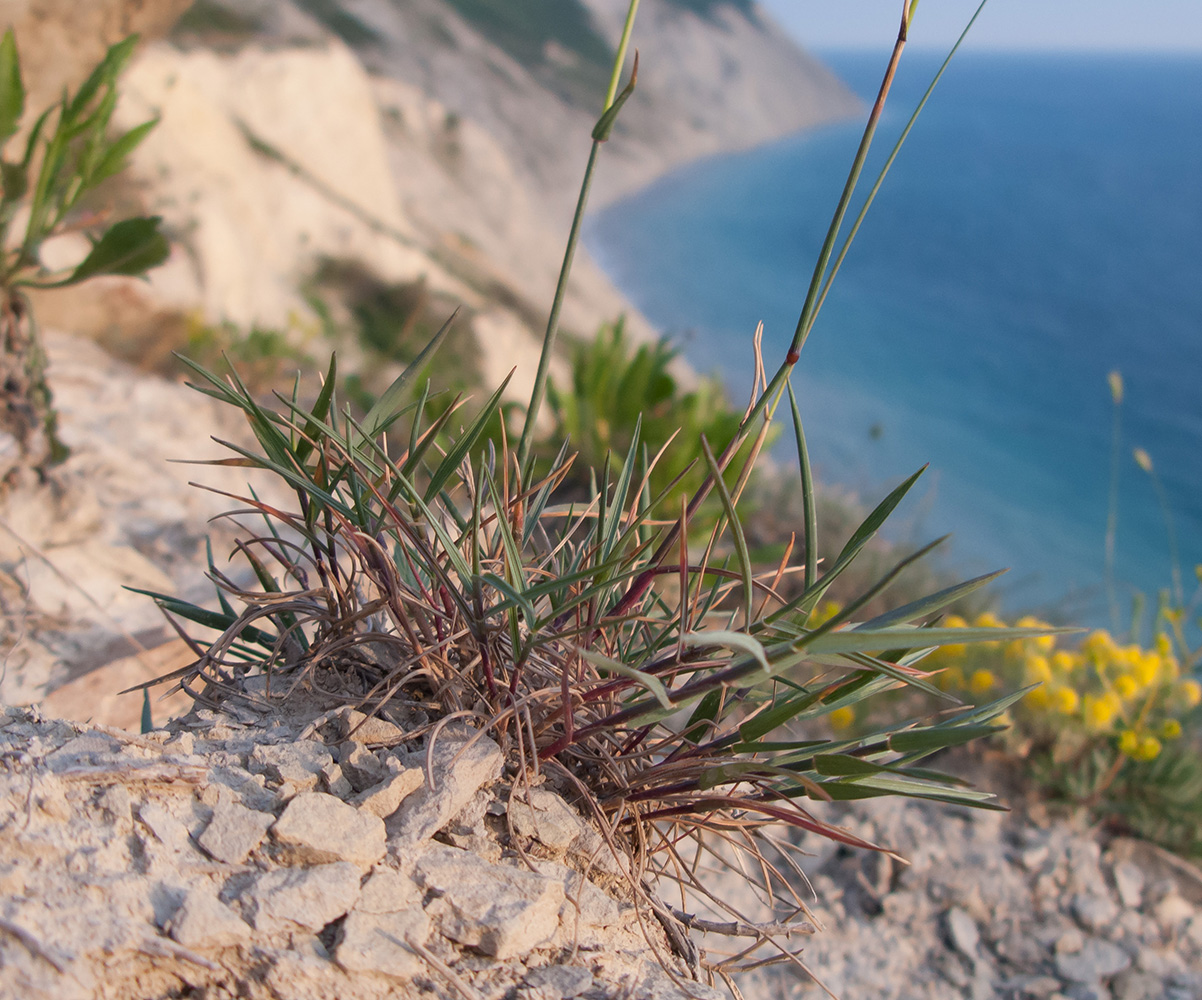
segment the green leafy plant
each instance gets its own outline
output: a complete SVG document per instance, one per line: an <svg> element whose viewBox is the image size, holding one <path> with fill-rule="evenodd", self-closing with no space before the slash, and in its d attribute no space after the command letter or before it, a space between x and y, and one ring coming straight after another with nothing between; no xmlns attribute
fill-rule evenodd
<svg viewBox="0 0 1202 1000"><path fill-rule="evenodd" d="M1116 370L1107 376L1113 407L1109 514L1105 539L1107 594L1114 631L1097 629L1078 645L1059 647L1053 637L972 647L949 645L934 653L927 662L941 668L938 685L971 700L987 699L997 690L1018 685L1035 685L1013 711L1014 727L1000 743L1027 765L1027 774L1044 794L1087 807L1100 820L1133 831L1183 854L1202 857L1202 748L1197 731L1202 718L1202 682L1198 677L1202 648L1195 637L1202 628L1202 565L1195 568L1198 586L1187 599L1179 564L1170 506L1150 456L1142 447L1133 450L1134 461L1151 479L1164 518L1169 545L1171 586L1161 591L1147 640L1147 599L1135 591L1129 624L1121 630L1114 574L1121 444L1122 377ZM968 622L949 615L946 625L963 628ZM974 624L1001 625L990 615ZM1042 626L1036 619L1020 619L1018 625Z"/></svg>
<svg viewBox="0 0 1202 1000"><path fill-rule="evenodd" d="M117 99L117 77L136 45L136 35L112 47L74 95L65 94L57 105L43 112L30 128L19 156L11 159L6 148L18 134L25 109L25 93L15 40L10 29L0 42L0 248L0 382L4 387L0 431L15 442L0 476L8 486L27 469L43 476L48 465L66 454L55 435L55 419L44 375L45 361L24 288L62 288L101 275L140 275L165 260L169 249L156 218L127 218L100 229L84 259L63 271L50 272L41 261L42 246L52 237L99 220L72 220L72 214L86 194L123 169L128 157L156 123L152 120L114 137L109 127ZM13 235L25 210L22 232Z"/></svg>
<svg viewBox="0 0 1202 1000"><path fill-rule="evenodd" d="M655 456L675 435L688 442L698 442L702 435L722 449L737 434L742 416L731 407L722 386L713 379L700 379L695 388L682 392L670 367L678 352L665 340L633 348L626 337L623 320L602 328L593 340L573 345L571 352L571 384L561 389L551 380L548 385L548 402L555 419L554 431L543 441L543 450L568 439L583 469L601 469L608 455L621 456L629 450L639 429L641 443ZM674 481L690 494L699 487L709 471L690 448L667 450L653 469L649 484L655 493Z"/></svg>
<svg viewBox="0 0 1202 1000"><path fill-rule="evenodd" d="M824 600L921 476L920 469L876 504L832 561L819 569L811 474L798 407L787 379L847 244L831 267L833 248L904 43L911 6L902 29L786 359L773 378L757 378L758 392L725 446L716 451L705 433L673 443L706 470L695 490L681 491L679 476L653 487L661 456L644 447L644 422L636 417L625 452L601 464L585 501L563 503L557 493L573 462L566 447L536 476L531 430L545 391L546 365L541 364L519 449L483 445L486 427L497 418L503 385L470 416L459 404L435 413L420 377L448 333L450 321L359 421L339 405L334 358L315 403L280 394L273 408L260 404L235 372L225 379L193 364L197 389L243 412L257 443L224 460L285 482L296 496L289 510L249 494L234 499L262 519L236 550L259 585L251 590L214 565L218 606L206 609L163 594L151 594L172 617L216 634L192 642L197 662L167 678L209 700L234 692L268 698L296 691L400 718L410 740L435 740L447 720L464 717L491 734L511 756L514 796L542 773L570 792L599 824L636 898L664 920L673 916L648 890L647 876L662 875L708 896L683 848L751 853L750 879L769 895L782 894L805 912L772 829L804 830L861 848L882 849L824 820L812 803L896 794L993 809L992 796L921 765L930 754L996 732L998 719L1024 692L847 736L830 732L829 716L901 687L953 702L933 684L924 660L945 643L1029 640L1045 628L945 628L938 621L944 609L989 582L993 574L943 588L883 614L863 616L865 609L936 542L902 559L839 608ZM799 565L755 572L739 513L740 497L784 399L797 448L806 532ZM551 345L596 156L634 82L617 94L624 36L590 158L544 345ZM709 973L726 978L765 944L789 950L767 929L741 957L709 966ZM690 548L691 524L711 494L719 510L703 546ZM805 584L787 600L775 587L794 568Z"/></svg>
<svg viewBox="0 0 1202 1000"><path fill-rule="evenodd" d="M956 644L945 646L927 658L940 687L970 701L986 702L1000 691L1026 685L1030 690L1011 712L1012 727L999 743L1024 765L1035 786L1051 797L1086 806L1100 819L1124 826L1182 853L1198 854L1202 844L1197 835L1202 819L1202 753L1190 733L1196 731L1202 697L1202 684L1187 671L1194 653L1179 646L1175 635L1183 615L1167 604L1158 615L1156 633L1148 647L1135 642L1120 643L1106 630L1095 630L1079 645L1058 646L1053 636L969 647ZM976 619L975 627L1003 624L990 614ZM965 620L950 615L944 624L953 629L967 627ZM1027 617L1016 624L1037 629L1045 623Z"/></svg>
<svg viewBox="0 0 1202 1000"><path fill-rule="evenodd" d="M281 384L296 369L313 370L314 360L287 331L256 325L245 331L229 321L218 324L207 323L197 316L190 316L186 328L186 354L206 365L215 366L224 358L238 368L244 381L252 391L262 391Z"/></svg>

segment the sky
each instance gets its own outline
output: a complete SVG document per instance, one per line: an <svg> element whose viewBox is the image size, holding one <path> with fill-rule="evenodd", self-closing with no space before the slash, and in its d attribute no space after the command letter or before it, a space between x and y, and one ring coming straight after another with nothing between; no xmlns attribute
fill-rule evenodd
<svg viewBox="0 0 1202 1000"><path fill-rule="evenodd" d="M1202 0L990 0L965 43L975 49L1109 50L1165 50L1202 52ZM889 47L896 37L902 6L901 0L759 0L775 18L810 49ZM909 40L914 47L950 47L976 9L979 0L922 0L915 14Z"/></svg>

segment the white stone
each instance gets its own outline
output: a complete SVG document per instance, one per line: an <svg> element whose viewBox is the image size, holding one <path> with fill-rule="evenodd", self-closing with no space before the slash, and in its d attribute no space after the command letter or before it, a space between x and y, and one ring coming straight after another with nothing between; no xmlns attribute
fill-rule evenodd
<svg viewBox="0 0 1202 1000"><path fill-rule="evenodd" d="M206 887L193 889L189 891L182 904L170 920L167 928L172 938L185 947L199 950L236 945L244 941L250 936L251 928L225 904L220 901L212 890Z"/></svg>
<svg viewBox="0 0 1202 1000"><path fill-rule="evenodd" d="M480 788L499 777L503 763L503 754L495 742L483 735L467 740L453 738L443 735L435 746L433 768L434 788L427 784L407 796L388 824L389 840L395 839L401 845L412 845L428 838L441 829L471 801Z"/></svg>
<svg viewBox="0 0 1202 1000"><path fill-rule="evenodd" d="M348 708L340 717L340 732L344 739L351 740L361 744L393 747L404 740L404 734L400 728L387 720L376 717L368 717L363 713Z"/></svg>
<svg viewBox="0 0 1202 1000"><path fill-rule="evenodd" d="M967 958L974 961L977 957L977 951L980 939L980 931L975 921L962 908L954 907L947 912L946 919L950 939L957 950Z"/></svg>
<svg viewBox="0 0 1202 1000"><path fill-rule="evenodd" d="M366 790L351 800L352 805L382 819L389 817L398 809L405 798L424 784L424 776L420 768L409 768L391 774L379 784Z"/></svg>
<svg viewBox="0 0 1202 1000"><path fill-rule="evenodd" d="M384 763L361 743L348 741L339 748L339 760L342 771L356 792L361 792L384 781L388 774L388 769Z"/></svg>
<svg viewBox="0 0 1202 1000"><path fill-rule="evenodd" d="M1087 930L1095 932L1103 931L1114 925L1119 915L1119 908L1108 895L1104 896L1097 893L1079 893L1073 896L1072 911L1079 923Z"/></svg>
<svg viewBox="0 0 1202 1000"><path fill-rule="evenodd" d="M272 745L264 744L257 745L252 752L249 763L249 771L263 774L273 781L291 784L298 792L316 788L323 775L323 769L333 762L332 756L326 748L310 739L293 743Z"/></svg>
<svg viewBox="0 0 1202 1000"><path fill-rule="evenodd" d="M427 905L427 912L436 919L444 935L499 959L519 957L550 938L559 926L559 915L565 896L562 882L533 872L504 865L490 864L467 852L437 845L418 859L415 869L417 882L440 897Z"/></svg>
<svg viewBox="0 0 1202 1000"><path fill-rule="evenodd" d="M214 859L231 864L242 864L253 849L259 846L275 819L273 815L253 810L234 800L232 793L223 788L213 809L213 816L205 830L198 839L200 846Z"/></svg>
<svg viewBox="0 0 1202 1000"><path fill-rule="evenodd" d="M353 907L360 894L360 869L345 861L306 868L277 869L261 875L250 889L240 897L249 911L254 927L259 930L273 931L286 930L293 924L315 931L345 914Z"/></svg>
<svg viewBox="0 0 1202 1000"><path fill-rule="evenodd" d="M1123 906L1129 909L1138 909L1141 904L1144 885L1145 881L1143 873L1139 867L1130 861L1122 861L1115 865L1113 872L1116 889Z"/></svg>
<svg viewBox="0 0 1202 1000"><path fill-rule="evenodd" d="M1164 896L1156 905L1153 910L1153 915L1162 928L1171 933L1195 915L1195 908L1178 893L1173 892Z"/></svg>
<svg viewBox="0 0 1202 1000"><path fill-rule="evenodd" d="M1056 971L1064 979L1075 983L1092 984L1114 976L1128 968L1132 959L1122 948L1108 941L1096 938L1086 939L1079 951L1058 953L1056 957Z"/></svg>
<svg viewBox="0 0 1202 1000"><path fill-rule="evenodd" d="M360 899L356 906L357 912L380 914L396 912L422 905L423 891L409 875L389 869L380 869L373 872L363 885Z"/></svg>
<svg viewBox="0 0 1202 1000"><path fill-rule="evenodd" d="M561 912L561 921L570 936L575 934L578 914L581 926L596 928L613 926L622 919L622 908L618 901L578 873L558 862L534 859L532 863L536 871L550 878L556 879L562 883L566 897Z"/></svg>
<svg viewBox="0 0 1202 1000"><path fill-rule="evenodd" d="M524 792L515 792L509 804L509 817L514 831L522 836L533 837L552 850L566 852L582 833L584 828L581 818L561 797L548 789L537 788Z"/></svg>
<svg viewBox="0 0 1202 1000"><path fill-rule="evenodd" d="M419 906L412 909L383 913L369 913L357 909L347 917L333 956L338 964L349 972L376 972L395 978L408 979L418 975L428 975L426 964L407 943L411 939L423 945L430 934L430 919Z"/></svg>
<svg viewBox="0 0 1202 1000"><path fill-rule="evenodd" d="M530 971L523 981L520 996L522 1000L572 1000L594 987L594 976L590 970L582 966L564 965L544 967Z"/></svg>
<svg viewBox="0 0 1202 1000"><path fill-rule="evenodd" d="M331 762L322 769L320 784L323 790L343 800L350 798L354 791L352 784L346 777L338 764Z"/></svg>
<svg viewBox="0 0 1202 1000"><path fill-rule="evenodd" d="M313 864L346 861L365 869L383 857L386 850L384 823L381 819L356 809L332 795L318 792L306 792L294 797L271 829L272 835L284 854L294 862Z"/></svg>

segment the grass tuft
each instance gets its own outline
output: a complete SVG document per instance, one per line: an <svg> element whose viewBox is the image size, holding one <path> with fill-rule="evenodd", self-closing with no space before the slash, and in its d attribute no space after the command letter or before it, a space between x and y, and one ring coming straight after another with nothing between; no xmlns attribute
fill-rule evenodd
<svg viewBox="0 0 1202 1000"><path fill-rule="evenodd" d="M935 685L929 655L947 644L1029 641L1045 627L943 627L941 616L993 577L943 588L879 615L873 604L939 542L929 544L872 574L837 607L828 600L836 583L852 579L873 539L923 473L914 472L868 512L830 563L818 562L813 491L800 415L790 393L804 510L802 562L757 570L742 521L747 489L802 342L812 327L834 245L905 40L910 3L881 90L820 260L792 350L770 380L756 351L756 392L745 413L715 437L700 418L661 446L652 411L635 414L625 437L592 456L585 494L563 492L575 461L566 443L552 459L535 462L533 428L546 390L547 366L596 157L635 81L617 93L617 69L598 123L521 442L511 451L501 416L500 388L476 409L461 400L437 406L421 373L438 370L437 352L454 316L359 421L340 403L334 358L315 402L303 404L296 391L261 403L234 370L223 377L190 362L196 389L242 411L256 445L227 445L234 464L288 485L295 502L271 506L249 489L231 518L248 518L230 570L211 569L218 592L215 610L152 594L182 628L202 629L195 664L166 678L206 702L232 695L284 699L295 691L398 719L410 741L431 740L448 717L468 718L502 744L521 783L548 774L596 819L636 895L660 919L676 920L645 886L656 875L708 896L683 852L750 855L748 881L806 913L789 875L796 868L779 830L819 835L849 846L884 850L822 818L820 803L895 794L981 808L998 808L989 795L921 765L932 754L992 733L1023 691L967 706ZM836 720L898 689L941 699L941 711L850 735ZM788 933L760 929L754 947L708 969L719 978L757 962L762 944L789 955ZM662 349L647 348L640 392L664 375ZM782 581L799 575L802 581L786 595ZM586 438L592 416L576 419Z"/></svg>

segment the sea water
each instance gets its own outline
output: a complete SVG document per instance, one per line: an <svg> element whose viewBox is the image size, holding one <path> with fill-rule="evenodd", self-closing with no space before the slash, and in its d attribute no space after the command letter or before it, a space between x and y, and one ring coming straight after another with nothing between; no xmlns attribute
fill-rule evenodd
<svg viewBox="0 0 1202 1000"><path fill-rule="evenodd" d="M918 541L951 531L950 561L965 573L1010 567L994 590L1011 613L1030 609L1090 624L1108 624L1104 563L1111 454L1112 405L1106 374L1118 369L1125 383L1119 477L1116 577L1124 606L1137 589L1154 597L1170 580L1170 536L1151 479L1132 459L1133 447L1147 450L1166 493L1188 592L1202 556L1202 58L1135 55L963 54L953 61L884 184L804 349L794 378L813 461L823 479L852 486L871 500L926 462L923 490L900 511L904 533ZM750 389L753 330L763 321L765 361L771 373L786 353L821 242L863 126L850 122L782 140L768 147L693 164L589 219L587 244L618 284L699 369L720 374L739 398ZM941 60L922 53L903 61L865 176L869 184ZM828 62L867 102L875 92L885 58L856 53L827 55Z"/></svg>

